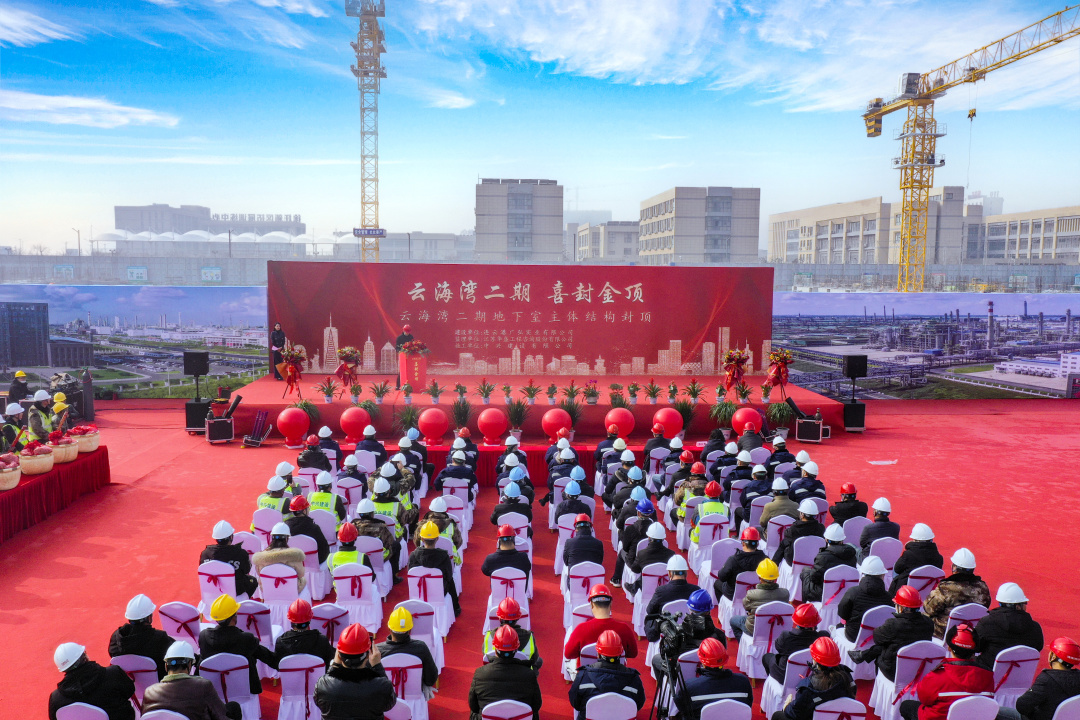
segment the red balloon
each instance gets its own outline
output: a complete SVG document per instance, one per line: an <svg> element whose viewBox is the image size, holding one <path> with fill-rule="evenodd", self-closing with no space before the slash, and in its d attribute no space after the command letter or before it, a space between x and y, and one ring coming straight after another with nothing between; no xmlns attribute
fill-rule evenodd
<svg viewBox="0 0 1080 720"><path fill-rule="evenodd" d="M610 410L605 417L604 423L605 427L615 424L619 429L619 436L625 439L633 430L635 426L635 420L633 415L629 409L621 407L617 407Z"/></svg>
<svg viewBox="0 0 1080 720"><path fill-rule="evenodd" d="M683 419L679 412L672 408L666 407L657 410L653 417L653 424L661 424L664 428L664 432L663 436L668 439L674 438L683 428Z"/></svg>
<svg viewBox="0 0 1080 720"><path fill-rule="evenodd" d="M417 423L418 430L423 434L428 445L436 445L440 444L443 436L449 428L449 421L444 411L438 408L432 407L423 411L419 416Z"/></svg>
<svg viewBox="0 0 1080 720"><path fill-rule="evenodd" d="M310 427L310 418L301 408L289 407L282 410L277 417L277 429L284 435L286 447L295 449L303 446L303 438Z"/></svg>
<svg viewBox="0 0 1080 720"><path fill-rule="evenodd" d="M344 411L341 416L339 422L340 429L346 434L346 442L350 444L357 444L362 438L364 428L371 423L370 415L367 411L360 407L356 406L351 406Z"/></svg>
<svg viewBox="0 0 1080 720"><path fill-rule="evenodd" d="M484 436L484 442L489 445L500 444L502 435L508 430L508 419L506 413L502 410L494 408L489 408L480 413L477 422L478 428Z"/></svg>
<svg viewBox="0 0 1080 720"><path fill-rule="evenodd" d="M759 432L761 428L761 417L757 410L748 407L744 407L737 410L732 417L732 428L736 434L742 434L745 429L746 424L752 424L755 432Z"/></svg>
<svg viewBox="0 0 1080 720"><path fill-rule="evenodd" d="M542 429L549 437L553 444L557 439L557 434L559 430L564 428L568 430L572 429L572 424L570 416L566 411L561 408L554 408L547 411L542 418Z"/></svg>

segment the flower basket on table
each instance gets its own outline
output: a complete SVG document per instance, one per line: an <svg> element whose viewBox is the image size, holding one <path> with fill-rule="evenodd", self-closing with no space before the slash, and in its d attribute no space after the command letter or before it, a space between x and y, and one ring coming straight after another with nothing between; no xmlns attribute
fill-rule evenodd
<svg viewBox="0 0 1080 720"><path fill-rule="evenodd" d="M290 366L294 369L297 380L302 379L302 374L303 364L307 359L302 348L287 347L281 351L283 362L276 366L279 372L282 376L286 376L286 368Z"/></svg>
<svg viewBox="0 0 1080 720"><path fill-rule="evenodd" d="M53 458L54 464L65 463L70 462L76 459L79 452L77 441L64 435L61 431L53 431L48 435L47 447L51 448L53 452Z"/></svg>
<svg viewBox="0 0 1080 720"><path fill-rule="evenodd" d="M20 459L15 453L7 453L0 456L0 491L5 491L13 489L17 486L21 478Z"/></svg>
<svg viewBox="0 0 1080 720"><path fill-rule="evenodd" d="M96 426L92 424L86 424L82 425L78 425L69 432L68 435L77 441L79 453L88 453L97 450L100 444L100 434Z"/></svg>
<svg viewBox="0 0 1080 720"><path fill-rule="evenodd" d="M19 454L19 466L23 474L30 475L42 474L51 471L54 465L54 454L53 450L37 441L31 441Z"/></svg>

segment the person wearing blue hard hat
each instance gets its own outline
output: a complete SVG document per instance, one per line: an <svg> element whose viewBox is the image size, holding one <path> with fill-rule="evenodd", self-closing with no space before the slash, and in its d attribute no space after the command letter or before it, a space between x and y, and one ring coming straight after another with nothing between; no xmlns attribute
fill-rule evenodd
<svg viewBox="0 0 1080 720"><path fill-rule="evenodd" d="M501 501L494 509L490 517L492 524L496 526L500 525L500 518L507 513L515 512L524 515L532 523L532 507L523 497L519 485L512 481L501 490ZM528 536L532 536L531 526Z"/></svg>
<svg viewBox="0 0 1080 720"><path fill-rule="evenodd" d="M585 514L591 518L592 514L592 508L580 499L582 492L581 484L576 480L571 480L564 488L562 493L563 499L556 508L554 512L555 521L557 524L559 520L563 515L570 514L576 516L580 514ZM574 468L577 470L582 468Z"/></svg>
<svg viewBox="0 0 1080 720"><path fill-rule="evenodd" d="M655 507L651 501L644 497L635 503L629 498L628 508L634 511L636 519L633 523L626 522L618 535L621 545L617 556L615 568L611 583L620 588L626 562L632 554L629 548L633 547L636 551L637 543L646 538L646 534L649 527L655 520ZM639 488L642 492L645 488Z"/></svg>
<svg viewBox="0 0 1080 720"><path fill-rule="evenodd" d="M513 482L517 484L524 502L531 504L535 499L535 491L526 473L525 468L518 463L516 456L509 456L507 465L505 471L499 474L497 478L497 483L501 486L505 486L509 482Z"/></svg>
<svg viewBox="0 0 1080 720"><path fill-rule="evenodd" d="M407 430L406 436L412 443L409 449L412 453L418 455L423 468L429 477L435 476L434 469L434 464L429 463L427 446L420 442L420 433L417 428L412 427Z"/></svg>

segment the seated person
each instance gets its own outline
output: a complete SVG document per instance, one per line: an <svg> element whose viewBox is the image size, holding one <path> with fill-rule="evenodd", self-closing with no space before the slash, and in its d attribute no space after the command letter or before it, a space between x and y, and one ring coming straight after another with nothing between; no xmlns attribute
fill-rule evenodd
<svg viewBox="0 0 1080 720"><path fill-rule="evenodd" d="M502 489L500 503L496 505L490 517L491 524L496 526L500 524L499 519L503 515L513 512L524 515L530 523L529 536L532 537L531 524L533 517L531 505L523 500L520 488L516 482L510 482Z"/></svg>
<svg viewBox="0 0 1080 720"><path fill-rule="evenodd" d="M639 711L645 704L645 691L638 671L619 662L623 654L623 646L620 636L612 630L605 630L596 641L598 660L594 663L579 669L569 692L569 699L572 706L577 711L576 720L586 720L586 705L591 698L608 693L614 693L633 700Z"/></svg>
<svg viewBox="0 0 1080 720"><path fill-rule="evenodd" d="M537 673L544 662L538 653L533 633L517 624L522 615L519 603L513 597L507 597L501 601L496 610L496 615L501 626L508 626L514 629L518 635L519 643L519 652L528 657L530 666ZM483 652L486 657L494 652L494 636L496 628L484 634Z"/></svg>
<svg viewBox="0 0 1080 720"><path fill-rule="evenodd" d="M856 551L853 546L846 544L844 530L838 523L832 523L826 529L824 535L827 544L819 550L812 566L804 569L801 574L803 593L802 598L804 602L816 602L822 600L826 572L834 567L843 566L856 567Z"/></svg>
<svg viewBox="0 0 1080 720"><path fill-rule="evenodd" d="M771 677L783 685L788 659L793 653L809 649L818 638L829 637L828 631L816 629L822 620L815 606L807 601L796 608L792 616L792 630L782 632L774 643L775 652L765 654L762 658L762 664Z"/></svg>
<svg viewBox="0 0 1080 720"><path fill-rule="evenodd" d="M864 614L874 607L891 605L895 593L889 593L884 584L885 568L880 558L871 555L858 566L861 576L859 584L846 590L837 607L838 616L841 621L836 627L837 632L842 631L849 642L856 642Z"/></svg>
<svg viewBox="0 0 1080 720"><path fill-rule="evenodd" d="M154 660L158 667L159 680L166 675L165 654L174 642L166 632L153 627L153 615L156 607L147 596L140 594L130 600L125 611L125 617L128 622L118 628L111 636L108 651L111 658L123 655L139 655Z"/></svg>
<svg viewBox="0 0 1080 720"><path fill-rule="evenodd" d="M979 665L974 659L979 645L978 634L973 626L962 623L951 628L946 635L947 656L941 665L922 676L916 687L917 700L905 700L900 703L899 711L904 720L946 720L952 703L965 697L980 695L993 698L994 673Z"/></svg>
<svg viewBox="0 0 1080 720"><path fill-rule="evenodd" d="M939 569L943 568L944 558L940 553L934 540L934 533L930 527L922 523L917 523L913 526L909 536L910 540L893 567L893 580L889 590L894 593L901 585L909 584L908 579L911 571L919 567L929 565Z"/></svg>
<svg viewBox="0 0 1080 720"><path fill-rule="evenodd" d="M309 654L323 659L327 669L333 659L335 652L327 637L320 631L309 627L313 616L312 606L306 600L298 599L291 604L287 612L287 617L292 627L279 635L275 643L274 655L279 664L284 657L301 654Z"/></svg>
<svg viewBox="0 0 1080 720"><path fill-rule="evenodd" d="M450 555L446 550L436 547L436 542L440 535L437 525L431 521L427 521L420 526L419 533L421 541L421 546L416 548L410 555L408 561L408 568L419 567L431 568L440 570L443 576L443 590L451 599L454 611L456 617L461 615L461 609L453 574L453 562Z"/></svg>
<svg viewBox="0 0 1080 720"><path fill-rule="evenodd" d="M981 639L981 653L978 660L981 665L992 670L994 662L1000 652L1013 646L1027 646L1041 652L1044 640L1043 632L1040 624L1034 620L1027 611L1028 599L1017 583L1008 582L1001 585L996 596L999 606L993 609L978 623L978 634Z"/></svg>
<svg viewBox="0 0 1080 720"><path fill-rule="evenodd" d="M870 555L870 547L875 540L886 537L899 539L900 531L900 525L890 520L891 505L887 498L882 497L875 500L872 507L874 511L872 523L863 528L859 541L860 549L859 556L860 560Z"/></svg>
<svg viewBox="0 0 1080 720"><path fill-rule="evenodd" d="M981 578L975 574L976 562L974 554L966 548L960 548L951 556L952 573L941 580L937 586L930 593L923 605L923 613L933 621L935 637L943 637L950 613L954 608L967 603L978 603L989 609L991 602L989 588Z"/></svg>
<svg viewBox="0 0 1080 720"><path fill-rule="evenodd" d="M761 561L756 569L759 581L757 586L748 590L743 600L745 615L733 616L730 620L730 628L737 642L744 633L753 636L754 621L756 609L768 602L776 601L789 602L789 591L785 588L780 588L777 582L779 569L775 562L767 558Z"/></svg>
<svg viewBox="0 0 1080 720"><path fill-rule="evenodd" d="M1021 717L1025 720L1052 720L1059 705L1066 700L1080 695L1080 646L1073 639L1066 637L1059 637L1051 643L1048 659L1049 666L1036 677L1032 687L1017 699L1015 712L1008 716L1011 720L1016 720Z"/></svg>
<svg viewBox="0 0 1080 720"><path fill-rule="evenodd" d="M503 700L515 700L531 707L533 720L540 720L540 708L542 704L542 695L536 674L527 662L516 659L515 654L520 648L518 635L514 628L504 625L495 631L491 642L496 655L490 663L482 665L475 671L468 695L470 720L481 720L481 712L489 704Z"/></svg>
<svg viewBox="0 0 1080 720"><path fill-rule="evenodd" d="M933 639L933 622L920 612L921 599L917 590L910 586L903 586L896 594L894 601L896 611L893 616L877 627L873 633L873 645L865 650L853 650L848 653L853 662L876 662L878 671L889 680L895 680L897 654L900 649L914 642Z"/></svg>
<svg viewBox="0 0 1080 720"><path fill-rule="evenodd" d="M729 658L724 642L714 638L706 638L698 648L698 659L699 663L696 676L686 682L682 692L676 699L676 704L687 720L699 720L704 707L720 698L732 699L752 707L753 701L753 691L751 682L746 676L723 667Z"/></svg>
<svg viewBox="0 0 1080 720"><path fill-rule="evenodd" d="M516 546L517 537L514 528L509 525L503 525L498 528L497 539L497 548L495 552L488 555L483 562L481 570L488 578L496 571L507 567L522 570L526 577L526 589L528 585L532 566L527 553L519 551Z"/></svg>
<svg viewBox="0 0 1080 720"><path fill-rule="evenodd" d="M868 510L867 504L857 498L857 489L853 482L844 482L841 487L841 500L834 505L830 506L829 511L834 523L842 525L849 519L856 517L866 517Z"/></svg>
<svg viewBox="0 0 1080 720"><path fill-rule="evenodd" d="M574 536L568 539L564 544L563 557L564 566L568 569L581 562L593 562L603 565L605 551L603 542L592 534L593 524L588 515L582 514L575 517Z"/></svg>
<svg viewBox="0 0 1080 720"><path fill-rule="evenodd" d="M808 676L800 680L796 687L794 698L781 710L774 712L770 720L813 720L815 708L822 703L841 698L854 698L856 694L856 686L849 669L841 664L840 652L832 638L820 638L811 645L811 663Z"/></svg>
<svg viewBox="0 0 1080 720"><path fill-rule="evenodd" d="M613 618L611 609L612 599L611 590L606 585L596 584L589 590L588 599L593 617L581 623L571 631L564 647L563 656L572 662L580 657L581 649L587 645L594 643L605 630L614 630L622 639L625 656L629 658L636 657L638 653L637 636L630 624Z"/></svg>
<svg viewBox="0 0 1080 720"><path fill-rule="evenodd" d="M319 443L319 439L315 434L307 435L304 449L299 453L296 463L299 468L313 468L322 471L331 471L332 469L330 462L327 456L323 453Z"/></svg>
<svg viewBox="0 0 1080 720"><path fill-rule="evenodd" d="M592 510L589 506L580 500L582 490L578 481L572 479L565 487L563 491L563 500L555 510L555 519L557 524L561 516L569 514L576 516L580 514L591 516ZM575 468L575 473L581 468Z"/></svg>
<svg viewBox="0 0 1080 720"><path fill-rule="evenodd" d="M384 658L397 654L409 654L418 658L422 666L421 686L425 698L430 699L434 694L434 686L438 683L439 671L426 641L411 639L411 631L414 625L412 613L404 607L397 607L391 613L386 624L391 634L377 646L380 656Z"/></svg>
<svg viewBox="0 0 1080 720"><path fill-rule="evenodd" d="M741 548L727 559L717 575L717 579L714 584L714 590L716 598L725 597L729 600L733 599L736 586L736 578L741 572L755 571L762 561L766 559L766 555L759 547L761 537L760 533L756 527L749 527L740 534Z"/></svg>

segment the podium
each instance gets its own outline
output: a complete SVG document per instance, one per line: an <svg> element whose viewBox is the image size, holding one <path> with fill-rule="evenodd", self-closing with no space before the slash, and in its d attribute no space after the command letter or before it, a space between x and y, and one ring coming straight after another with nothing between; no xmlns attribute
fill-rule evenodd
<svg viewBox="0 0 1080 720"><path fill-rule="evenodd" d="M407 383L412 386L413 393L418 393L427 385L426 378L426 357L422 355L399 352L399 372L402 385Z"/></svg>

